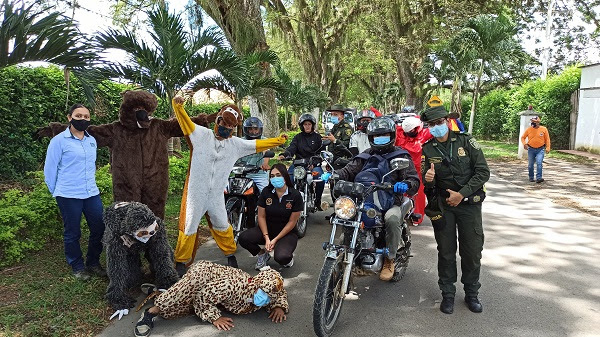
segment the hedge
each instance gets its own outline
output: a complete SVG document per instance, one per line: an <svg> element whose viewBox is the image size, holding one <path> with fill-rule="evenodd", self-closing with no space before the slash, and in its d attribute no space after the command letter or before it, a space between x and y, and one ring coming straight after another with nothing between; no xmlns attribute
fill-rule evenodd
<svg viewBox="0 0 600 337"><path fill-rule="evenodd" d="M29 174L25 183L22 188L14 188L5 192L0 199L0 268L16 263L25 258L30 252L42 249L48 241L62 239L63 226L56 202L49 192L43 178L43 172L37 171ZM170 182L168 192L170 196L178 197L182 193L189 161L189 152L184 152L181 159L173 157L169 158L169 172ZM110 172L110 165L105 165L96 171L96 180L104 206L108 206L113 201L112 186L112 178Z"/></svg>
<svg viewBox="0 0 600 337"><path fill-rule="evenodd" d="M579 88L581 70L577 65L565 69L561 74L548 77L545 81L540 79L526 82L521 86L509 89L499 89L490 92L480 99L475 117L473 133L480 138L489 139L517 141L519 136L519 127L520 119L519 112L526 110L529 105L533 106L535 111L539 112L542 117L542 124L548 128L553 148L564 149L569 147L570 117L571 105L570 100L572 93Z"/></svg>

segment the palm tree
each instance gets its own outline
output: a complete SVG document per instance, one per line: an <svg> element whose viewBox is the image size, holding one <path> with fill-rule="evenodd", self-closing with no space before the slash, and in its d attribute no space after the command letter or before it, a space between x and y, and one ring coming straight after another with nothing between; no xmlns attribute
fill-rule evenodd
<svg viewBox="0 0 600 337"><path fill-rule="evenodd" d="M105 72L111 76L122 78L152 91L167 102L171 114L171 100L179 90L193 87L195 90L215 88L232 83L244 83L246 74L244 65L227 46L221 33L214 29L208 29L202 30L195 36L185 30L185 26L180 14L171 14L166 6L158 6L148 12L150 24L150 41L146 42L131 31L110 29L98 35L97 39L100 47L107 49L112 48L124 51L128 57L127 62L121 62L109 60L105 61ZM198 76L210 70L217 72L198 80Z"/></svg>
<svg viewBox="0 0 600 337"><path fill-rule="evenodd" d="M472 132L475 110L481 83L481 79L485 67L493 63L501 63L509 58L520 57L524 52L518 41L514 37L516 33L516 26L510 17L502 13L499 15L480 15L469 20L462 31L462 37L470 42L470 49L479 63L474 90L469 123L468 132Z"/></svg>
<svg viewBox="0 0 600 337"><path fill-rule="evenodd" d="M69 74L71 70L80 80L90 104L94 105L93 85L98 79L94 77L97 73L90 71L89 67L96 56L93 50L89 47L84 38L77 30L71 19L64 17L61 13L53 12L46 14L44 10L36 9L34 4L27 7L23 4L19 9L6 0L0 4L0 11L2 18L0 25L0 69L25 62L44 61L56 64L65 67L65 76L68 84Z"/></svg>
<svg viewBox="0 0 600 337"><path fill-rule="evenodd" d="M171 101L180 90L194 87L195 90L213 88L217 88L224 83L245 83L245 67L232 51L228 49L223 36L214 29L199 30L196 35L187 32L180 14L170 14L166 5L160 5L149 11L148 16L150 24L150 41L146 42L131 31L110 29L98 35L97 40L100 47L107 49L114 48L126 52L128 58L126 63L109 60L105 61L105 73L109 76L122 78L152 91L166 102L170 115L173 115ZM204 73L213 70L217 74L209 75L201 80L197 78ZM169 139L169 153L173 153L173 140ZM202 87L196 84L202 82Z"/></svg>

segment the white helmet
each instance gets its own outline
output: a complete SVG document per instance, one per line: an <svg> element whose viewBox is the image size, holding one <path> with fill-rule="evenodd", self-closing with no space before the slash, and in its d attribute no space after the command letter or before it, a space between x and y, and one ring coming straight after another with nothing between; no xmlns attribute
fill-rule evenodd
<svg viewBox="0 0 600 337"><path fill-rule="evenodd" d="M420 119L416 117L407 117L403 120L402 124L402 128L404 132L409 132L416 128L417 127L422 125L422 123Z"/></svg>

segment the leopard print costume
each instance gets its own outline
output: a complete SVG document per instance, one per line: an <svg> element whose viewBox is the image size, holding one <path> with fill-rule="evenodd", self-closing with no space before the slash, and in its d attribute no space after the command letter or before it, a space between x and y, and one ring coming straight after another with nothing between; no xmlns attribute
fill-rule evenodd
<svg viewBox="0 0 600 337"><path fill-rule="evenodd" d="M269 313L276 307L282 308L286 314L289 311L287 293L283 287L283 280L279 272L271 269L262 271L255 277L239 269L220 265L201 260L193 264L181 280L156 298L154 303L160 310L160 315L167 320L195 313L202 321L213 322L222 316L217 306L221 306L226 310L234 314L247 314L261 309L253 304L253 296L260 287L270 296L271 302L265 307Z"/></svg>

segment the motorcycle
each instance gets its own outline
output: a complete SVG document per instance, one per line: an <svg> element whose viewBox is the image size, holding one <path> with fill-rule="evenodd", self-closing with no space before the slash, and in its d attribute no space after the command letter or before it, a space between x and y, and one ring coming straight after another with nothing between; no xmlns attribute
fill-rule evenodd
<svg viewBox="0 0 600 337"><path fill-rule="evenodd" d="M251 178L248 177L248 174L257 173L263 169L259 166L253 165L238 161L231 172L225 192L225 200L226 210L228 217L228 221L233 228L234 240L237 244L240 233L249 228L248 225L248 217L254 217L254 225L258 224L257 213L257 204L259 193L259 189ZM274 152L272 151L266 151L263 158L274 158ZM247 204L254 205L254 209L249 211Z"/></svg>
<svg viewBox="0 0 600 337"><path fill-rule="evenodd" d="M300 239L306 235L307 225L307 220L309 213L314 213L318 210L315 204L316 197L315 188L315 183L321 182L320 175L316 172L312 172L313 167L321 165L321 156L313 156L309 158L299 159L293 160L294 169L293 173L294 179L294 187L302 196L304 206L296 225L297 234Z"/></svg>
<svg viewBox="0 0 600 337"><path fill-rule="evenodd" d="M345 296L349 294L353 268L358 267L368 272L375 273L379 272L383 265L383 260L387 253L385 239L384 214L364 202L369 195L379 190L393 190L393 184L384 181L385 177L393 172L407 168L409 164L409 159L403 158L395 158L390 161L391 170L383 176L381 183L368 186L359 183L339 181L334 186L335 193L338 197L334 205L335 214L330 219L332 229L329 241L323 244L323 248L326 252L325 260L317 283L313 306L313 328L318 337L330 336L339 317ZM397 282L404 276L409 262L411 242L408 222L411 218L414 205L412 198L403 196L401 205L403 222L402 227L402 246L398 249L395 260L395 270L392 281ZM335 244L336 232L338 227L343 227L343 238L341 244ZM332 157L330 153L322 152L322 156L325 161ZM361 221L363 213L372 221ZM327 203L323 203L323 207L327 207ZM335 181L335 171L332 176Z"/></svg>

